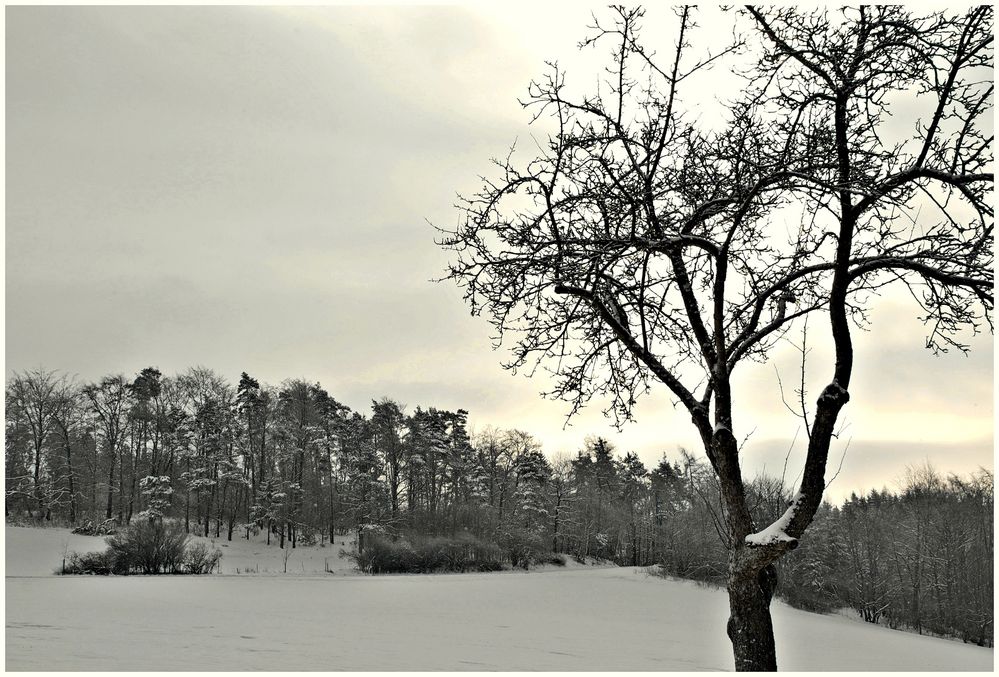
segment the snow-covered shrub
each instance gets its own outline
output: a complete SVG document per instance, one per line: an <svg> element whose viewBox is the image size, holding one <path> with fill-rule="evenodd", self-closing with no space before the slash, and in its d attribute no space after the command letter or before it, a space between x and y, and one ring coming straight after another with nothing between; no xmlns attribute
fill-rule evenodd
<svg viewBox="0 0 999 677"><path fill-rule="evenodd" d="M307 547L317 545L319 542L319 532L314 529L307 527L300 527L296 533L296 541L298 545Z"/></svg>
<svg viewBox="0 0 999 677"><path fill-rule="evenodd" d="M111 518L96 524L91 520L87 520L80 525L72 529L72 533L83 535L93 535L97 536L114 534L117 530L117 521L113 518Z"/></svg>
<svg viewBox="0 0 999 677"><path fill-rule="evenodd" d="M179 524L158 520L138 520L120 532L106 539L108 547L104 552L72 553L68 559L63 573L70 574L126 575L131 574L199 574L210 573L222 557L221 551L201 543L188 544L189 537Z"/></svg>
<svg viewBox="0 0 999 677"><path fill-rule="evenodd" d="M85 520L84 522L77 526L73 528L71 532L74 534L85 535L94 535L94 529L95 527L93 521L89 520Z"/></svg>
<svg viewBox="0 0 999 677"><path fill-rule="evenodd" d="M126 563L118 561L111 550L101 552L79 553L71 553L62 572L69 575L84 575L88 574L95 575L126 574L127 570Z"/></svg>
<svg viewBox="0 0 999 677"><path fill-rule="evenodd" d="M143 574L174 573L180 571L185 561L185 549L189 538L180 525L160 520L137 520L122 531L110 537L106 541L117 562L125 563L129 571Z"/></svg>
<svg viewBox="0 0 999 677"><path fill-rule="evenodd" d="M186 572L192 574L206 574L212 571L222 558L222 551L199 542L188 546L185 553L184 560L184 567Z"/></svg>

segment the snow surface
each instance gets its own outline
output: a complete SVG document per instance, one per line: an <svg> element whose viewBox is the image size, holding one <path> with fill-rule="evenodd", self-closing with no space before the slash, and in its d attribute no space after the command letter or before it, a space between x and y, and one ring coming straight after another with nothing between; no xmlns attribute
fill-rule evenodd
<svg viewBox="0 0 999 677"><path fill-rule="evenodd" d="M649 576L644 570L620 567L475 574L391 576L333 575L238 575L129 577L51 576L52 562L61 560L61 541L68 531L6 528L6 670L492 670L731 670L731 650L724 632L728 605L725 591ZM880 628L841 617L817 615L774 604L779 666L785 670L993 670L993 650Z"/></svg>
<svg viewBox="0 0 999 677"><path fill-rule="evenodd" d="M47 528L42 529L6 526L5 564L6 576L34 576L55 574L60 570L64 547L70 552L102 551L107 547L103 537L74 535L67 529ZM233 541L192 536L192 542L202 542L217 548L224 554L220 564L222 574L285 575L284 551L278 547L278 539L272 536L272 545L266 545L266 534L257 534L248 541L234 534ZM355 536L338 536L334 545L288 548L287 575L326 574L327 568L338 575L356 574L352 561L340 555L341 551L353 549Z"/></svg>

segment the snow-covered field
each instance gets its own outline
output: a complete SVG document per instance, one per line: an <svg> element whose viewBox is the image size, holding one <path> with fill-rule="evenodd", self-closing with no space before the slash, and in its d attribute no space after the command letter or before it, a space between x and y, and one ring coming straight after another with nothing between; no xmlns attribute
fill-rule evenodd
<svg viewBox="0 0 999 677"><path fill-rule="evenodd" d="M54 529L28 528L7 526L5 530L6 541L5 554L5 576L26 576L49 575L60 569L64 550L68 552L86 552L103 550L107 548L103 537L74 535L68 529ZM272 538L272 545L266 546L265 535L257 534L249 541L237 538L235 533L233 540L197 537L192 539L215 546L224 554L220 564L222 574L238 574L283 575L285 571L285 551L278 547L276 538ZM338 575L357 573L349 559L340 556L341 551L353 549L354 536L337 536L335 545L288 548L287 575L325 574L328 570Z"/></svg>
<svg viewBox="0 0 999 677"><path fill-rule="evenodd" d="M196 577L63 577L51 575L61 560L64 540L69 550L101 550L103 539L72 536L66 530L6 528L6 670L729 670L733 663L724 630L727 613L726 593L685 582L665 581L631 568L600 568L428 576L347 576L349 563L338 558L334 575L322 573L341 546L305 549L289 557L288 575L273 575L284 568L280 549L254 543L229 544L220 575ZM816 615L774 604L779 666L785 670L993 670L993 650L876 627L841 617ZM260 574L231 573L257 562Z"/></svg>

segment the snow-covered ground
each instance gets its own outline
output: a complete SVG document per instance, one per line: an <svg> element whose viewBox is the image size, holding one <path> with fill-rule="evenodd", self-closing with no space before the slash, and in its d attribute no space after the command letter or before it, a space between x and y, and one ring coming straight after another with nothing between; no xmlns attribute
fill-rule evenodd
<svg viewBox="0 0 999 677"><path fill-rule="evenodd" d="M203 542L219 549L223 555L218 573L227 574L269 576L282 575L296 576L333 575L361 575L354 567L354 563L344 554L355 547L356 535L336 536L335 544L279 548L277 538L272 536L271 545L266 545L266 534L257 533L248 540L234 536L232 540L192 536L192 542ZM103 537L73 535L68 529L46 528L30 528L7 526L5 530L6 540L5 572L7 576L39 576L54 575L59 571L64 553L100 551L107 547ZM589 568L568 557L565 567L546 566L541 569L560 568Z"/></svg>
<svg viewBox="0 0 999 677"><path fill-rule="evenodd" d="M5 570L6 576L27 576L50 575L60 570L64 549L68 552L86 552L103 550L107 548L103 537L73 535L68 529L43 529L6 526ZM285 550L280 549L274 536L269 547L265 541L266 534L253 535L249 541L239 538L234 534L233 540L193 537L192 541L209 543L224 553L220 565L222 574L238 574L281 575L285 572ZM354 536L337 536L335 545L287 548L287 575L325 574L327 570L337 575L354 574L353 563L339 553L354 548Z"/></svg>
<svg viewBox="0 0 999 677"><path fill-rule="evenodd" d="M248 543L225 554L234 556L221 575L156 577L61 577L49 575L60 564L63 540L69 539L68 550L99 550L103 539L69 536L67 531L6 528L6 669L20 670L729 670L733 663L724 630L728 603L724 592L683 582L661 580L631 568L600 568L428 576L365 576L322 573L325 560L303 548L297 575L264 575L263 568L283 570L282 556ZM812 614L774 604L779 666L785 670L993 670L993 650L879 628L841 617ZM227 573L244 556L260 562L261 575Z"/></svg>

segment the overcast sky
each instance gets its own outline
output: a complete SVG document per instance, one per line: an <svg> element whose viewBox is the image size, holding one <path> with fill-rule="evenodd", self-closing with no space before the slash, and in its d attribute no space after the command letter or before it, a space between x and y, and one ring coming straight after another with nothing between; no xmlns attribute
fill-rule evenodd
<svg viewBox="0 0 999 677"><path fill-rule="evenodd" d="M455 225L454 194L475 189L477 176L516 139L530 140L529 117L516 102L550 58L587 68L574 49L590 18L586 5L549 6L396 8L7 7L6 17L6 373L42 366L91 379L153 365L170 375L194 365L209 366L235 382L243 370L272 385L292 376L321 381L334 397L361 411L384 395L414 407L467 408L473 426L517 427L537 435L548 452L574 452L587 434L605 434L623 451L636 450L647 464L697 442L687 416L674 412L663 393L644 399L636 422L615 433L594 405L563 430L566 405L539 398L546 384L502 371L484 319L470 317L454 285L432 283L447 262L429 223ZM928 354L915 306L891 298L877 303L872 332L858 336L857 370L843 434L830 455L834 469L849 439L842 472L830 489L830 497L895 483L907 465L929 460L942 471L967 472L992 465L992 339L978 337L971 356ZM749 475L764 467L779 474L797 425L781 404L773 364L739 373L740 437L754 430L744 452ZM785 349L776 364L788 380L796 369L792 352ZM828 376L820 346L811 362L819 380ZM797 473L803 452L799 439L787 474ZM593 81L586 71L575 70L579 83Z"/></svg>

